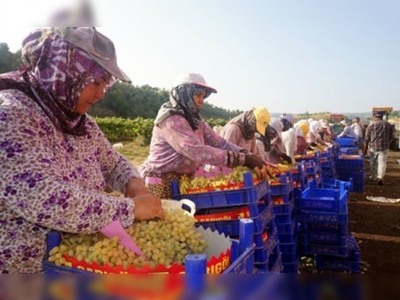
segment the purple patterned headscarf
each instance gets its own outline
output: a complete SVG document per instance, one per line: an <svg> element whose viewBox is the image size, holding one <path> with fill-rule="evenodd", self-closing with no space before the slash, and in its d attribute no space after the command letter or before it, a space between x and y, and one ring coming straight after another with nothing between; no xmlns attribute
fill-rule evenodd
<svg viewBox="0 0 400 300"><path fill-rule="evenodd" d="M164 103L161 107L155 120L155 124L156 126L169 116L178 114L184 116L190 125L193 130L195 130L198 128L199 124L202 119L199 113L200 111L196 105L193 96L200 93L205 90L206 94L204 98L207 98L212 92L203 87L193 84L183 84L172 89L170 93L170 97L169 102Z"/></svg>
<svg viewBox="0 0 400 300"><path fill-rule="evenodd" d="M58 129L63 132L68 134L80 136L86 133L85 127L86 115L82 115L73 111L77 103L78 98L85 87L99 78L108 74L105 70L86 53L48 29L40 29L31 33L23 42L22 49L22 64L17 72L8 73L0 75L0 90L9 89L16 89L21 90L37 102ZM107 85L106 89L110 88L115 81L115 79Z"/></svg>

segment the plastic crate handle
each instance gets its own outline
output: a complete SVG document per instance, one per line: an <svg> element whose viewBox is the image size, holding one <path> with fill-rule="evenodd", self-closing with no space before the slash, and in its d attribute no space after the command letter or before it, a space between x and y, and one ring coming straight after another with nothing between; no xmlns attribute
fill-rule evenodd
<svg viewBox="0 0 400 300"><path fill-rule="evenodd" d="M174 200L166 199L162 199L162 205L164 209L168 209L170 210L177 209L181 209L185 211L185 214L187 214L193 217L196 211L196 206L194 202L188 199ZM189 207L190 210L189 211L183 208L184 205L188 207Z"/></svg>

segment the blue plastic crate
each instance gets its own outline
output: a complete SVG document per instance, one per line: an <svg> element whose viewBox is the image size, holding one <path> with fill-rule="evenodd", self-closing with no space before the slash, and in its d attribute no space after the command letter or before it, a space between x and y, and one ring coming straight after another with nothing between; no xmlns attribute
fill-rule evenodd
<svg viewBox="0 0 400 300"><path fill-rule="evenodd" d="M347 245L347 236L348 235L334 232L326 232L310 231L306 233L302 233L300 236L300 243L304 245L313 244L332 244L336 245L345 246Z"/></svg>
<svg viewBox="0 0 400 300"><path fill-rule="evenodd" d="M352 181L352 187L351 191L352 193L356 185L364 185L365 183L365 174L364 172L356 175L354 174L347 174L339 173L337 177L339 181Z"/></svg>
<svg viewBox="0 0 400 300"><path fill-rule="evenodd" d="M297 222L295 218L289 222L285 223L279 224L276 223L277 231L278 229L278 234L291 234L295 233L296 228L297 226Z"/></svg>
<svg viewBox="0 0 400 300"><path fill-rule="evenodd" d="M257 213L253 213L254 209L250 209L250 215L249 219L253 220L254 228L254 233L262 233L263 229L269 224L274 217L273 210L273 205L271 202L268 206L258 203L260 204L250 204L249 208L255 205L258 207L256 209ZM201 226L205 228L210 228L211 230L215 230L231 237L239 236L240 228L240 218L235 220L228 220L206 221L197 221L195 226Z"/></svg>
<svg viewBox="0 0 400 300"><path fill-rule="evenodd" d="M343 147L351 147L358 146L358 140L357 138L353 138L347 137L349 138L336 138L335 141L338 145L339 143L340 148Z"/></svg>
<svg viewBox="0 0 400 300"><path fill-rule="evenodd" d="M327 223L322 223L304 222L306 223L301 222L300 225L300 232L306 233L309 232L315 232L313 231L320 232L335 232L343 234L347 234L348 232L348 222Z"/></svg>
<svg viewBox="0 0 400 300"><path fill-rule="evenodd" d="M241 228L239 240L231 239L231 264L224 270L223 274L232 273L254 273L254 252L255 246L252 241L253 233L253 221L249 219L243 219L240 223ZM57 266L47 260L49 255L50 250L59 245L61 241L61 233L53 231L47 235L46 246L46 252L45 259L42 263L44 273L49 275L54 274L93 274L93 272L64 266ZM191 272L192 268L196 268L196 261L194 265L188 265L187 263L192 261L192 259L185 259L186 268L186 272ZM189 255L185 258L191 257L195 257L200 255ZM203 272L206 273L206 268ZM205 260L207 258L203 255Z"/></svg>
<svg viewBox="0 0 400 300"><path fill-rule="evenodd" d="M348 256L346 257L331 256L323 255L315 255L315 265L318 270L326 270L341 271L357 273L361 272L360 259L360 250L355 239L352 235L349 235L347 240L348 244Z"/></svg>
<svg viewBox="0 0 400 300"><path fill-rule="evenodd" d="M298 262L296 263L282 263L283 265L283 271L282 269L281 273L290 274L297 274L298 272L299 263Z"/></svg>
<svg viewBox="0 0 400 300"><path fill-rule="evenodd" d="M236 251L236 253L239 253L239 256L235 256L231 255L231 261L233 261L228 268L223 271L223 274L250 274L255 272L254 259L254 251L255 245L251 246L252 247L243 248L239 242L240 241L232 240L232 252ZM237 250L233 250L236 246Z"/></svg>
<svg viewBox="0 0 400 300"><path fill-rule="evenodd" d="M286 254L282 253L281 257L283 265L285 266L287 264L298 264L299 260L299 256L297 252L296 253L290 254Z"/></svg>
<svg viewBox="0 0 400 300"><path fill-rule="evenodd" d="M330 211L338 211L342 210L345 206L347 202L348 195L347 191L344 186L344 184L340 184L340 187L337 189L331 189L315 188L311 182L310 182L307 189L302 192L302 196L299 205L299 209L323 210Z"/></svg>
<svg viewBox="0 0 400 300"><path fill-rule="evenodd" d="M309 161L306 165L306 171L308 175L315 175L319 173L321 169L321 167L318 160L318 162L316 162L312 160L313 161Z"/></svg>
<svg viewBox="0 0 400 300"><path fill-rule="evenodd" d="M322 255L326 255L335 256L346 257L348 254L348 248L347 244L343 245L320 244L301 244L301 254L306 255L315 255L313 254Z"/></svg>
<svg viewBox="0 0 400 300"><path fill-rule="evenodd" d="M254 265L255 265L256 270L269 271L273 272L271 271L275 270L278 274L283 268L282 265L280 249L279 250L279 245L276 245L268 254L268 255L264 260L260 261L255 261Z"/></svg>
<svg viewBox="0 0 400 300"><path fill-rule="evenodd" d="M336 168L348 168L363 167L364 163L364 157L361 153L360 155L339 155L336 160L335 165L336 163Z"/></svg>
<svg viewBox="0 0 400 300"><path fill-rule="evenodd" d="M268 238L265 242L261 240L257 240L257 235L253 236L255 237L255 242L254 240L255 245L254 258L255 263L263 263L268 260L269 257L273 251L279 244L279 243L277 231L276 229L269 234Z"/></svg>
<svg viewBox="0 0 400 300"><path fill-rule="evenodd" d="M323 182L324 177L325 178L337 178L337 176L336 169L331 169L329 170L322 170L322 179L321 183L324 183ZM322 188L323 186L323 184L322 184Z"/></svg>
<svg viewBox="0 0 400 300"><path fill-rule="evenodd" d="M328 170L334 168L335 168L336 165L334 161L332 160L326 160L328 161L324 161L320 162L321 170Z"/></svg>
<svg viewBox="0 0 400 300"><path fill-rule="evenodd" d="M268 180L262 181L255 185L254 184L251 172L246 172L243 174L244 178L245 187L240 189L232 190L200 193L188 194L180 194L178 181L172 181L172 189L173 193L172 198L175 200L188 199L194 202L196 206L196 209L219 207L234 206L243 205L256 202L265 196L270 192Z"/></svg>
<svg viewBox="0 0 400 300"><path fill-rule="evenodd" d="M275 212L275 223L278 224L285 224L289 223L293 220L291 211L290 213L276 214Z"/></svg>
<svg viewBox="0 0 400 300"><path fill-rule="evenodd" d="M341 155L342 154L355 155L359 154L359 149L356 145L356 147L340 147L339 151Z"/></svg>
<svg viewBox="0 0 400 300"><path fill-rule="evenodd" d="M294 195L294 193L292 190L289 194L283 195L279 195L271 196L271 201L274 205L275 206L283 204L290 204L289 202L293 199Z"/></svg>
<svg viewBox="0 0 400 300"><path fill-rule="evenodd" d="M297 252L297 243L279 243L280 250L282 254L296 254Z"/></svg>
<svg viewBox="0 0 400 300"><path fill-rule="evenodd" d="M299 187L304 188L307 182L307 176L308 174L306 170L305 161L303 161L297 164L297 170L292 172L292 176L293 184L294 188Z"/></svg>
<svg viewBox="0 0 400 300"><path fill-rule="evenodd" d="M293 189L293 180L290 173L289 172L285 174L281 174L279 178L281 183L277 184L270 184L270 193L272 197L274 196L289 195L290 193Z"/></svg>
<svg viewBox="0 0 400 300"><path fill-rule="evenodd" d="M325 158L329 158L329 159L334 157L333 152L331 148L327 148L326 151L318 151L318 152L320 159L320 160Z"/></svg>
<svg viewBox="0 0 400 300"><path fill-rule="evenodd" d="M296 243L296 232L292 232L294 233L286 233L284 234L278 233L278 237L280 244L285 244Z"/></svg>
<svg viewBox="0 0 400 300"><path fill-rule="evenodd" d="M280 214L289 214L293 212L294 206L294 199L292 199L287 202L288 203L282 204L273 204L273 211L275 215Z"/></svg>
<svg viewBox="0 0 400 300"><path fill-rule="evenodd" d="M353 179L351 178L347 181L341 181L341 180L333 178L323 178L322 181L323 188L338 188L340 187L340 183L343 182L343 183L345 187L348 191L352 191L353 185Z"/></svg>
<svg viewBox="0 0 400 300"><path fill-rule="evenodd" d="M312 210L301 210L301 212L297 215L297 219L299 222L306 223L306 222L311 223L347 223L348 221L348 210L346 205L343 209L337 212L328 211Z"/></svg>

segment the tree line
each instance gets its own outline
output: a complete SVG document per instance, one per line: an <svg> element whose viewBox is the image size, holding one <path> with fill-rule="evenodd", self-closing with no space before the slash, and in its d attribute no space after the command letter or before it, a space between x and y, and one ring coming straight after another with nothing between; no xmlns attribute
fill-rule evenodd
<svg viewBox="0 0 400 300"><path fill-rule="evenodd" d="M88 113L95 117L114 117L134 119L140 117L145 119L150 118L154 119L161 105L169 100L169 91L148 85L138 86L121 82L117 82L105 95L102 101L91 107ZM14 53L10 52L8 45L5 43L0 43L0 74L17 70L21 62L21 50ZM205 103L201 111L202 118L218 120L214 123L223 123L241 113L243 111L237 110L228 110Z"/></svg>

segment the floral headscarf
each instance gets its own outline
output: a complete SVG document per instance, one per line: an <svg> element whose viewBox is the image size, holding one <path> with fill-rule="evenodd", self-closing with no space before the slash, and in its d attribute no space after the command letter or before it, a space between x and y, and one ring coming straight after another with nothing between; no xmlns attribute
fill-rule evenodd
<svg viewBox="0 0 400 300"><path fill-rule="evenodd" d="M237 125L240 129L243 136L246 140L248 140L252 139L257 131L256 123L257 125L257 123L253 110L249 110L237 116L228 122L228 124L233 124Z"/></svg>
<svg viewBox="0 0 400 300"><path fill-rule="evenodd" d="M19 69L19 71L0 75L0 90L9 89L16 89L21 90L37 102L47 115L55 126L61 131L68 134L80 136L86 134L85 124L86 120L86 116L73 112L79 96L84 88L98 78L105 76L107 72L85 52L62 38L49 29L40 29L31 33L23 42L22 49L22 64ZM107 85L106 89L110 88L115 81L115 79Z"/></svg>
<svg viewBox="0 0 400 300"><path fill-rule="evenodd" d="M174 115L182 115L189 123L192 129L195 130L198 128L199 124L202 119L199 114L199 109L196 105L193 99L193 96L200 93L204 90L206 91L205 99L212 93L208 89L194 84L184 84L176 87L171 90L169 102L163 104L161 107L155 120L155 125L157 126L164 120L168 117Z"/></svg>

